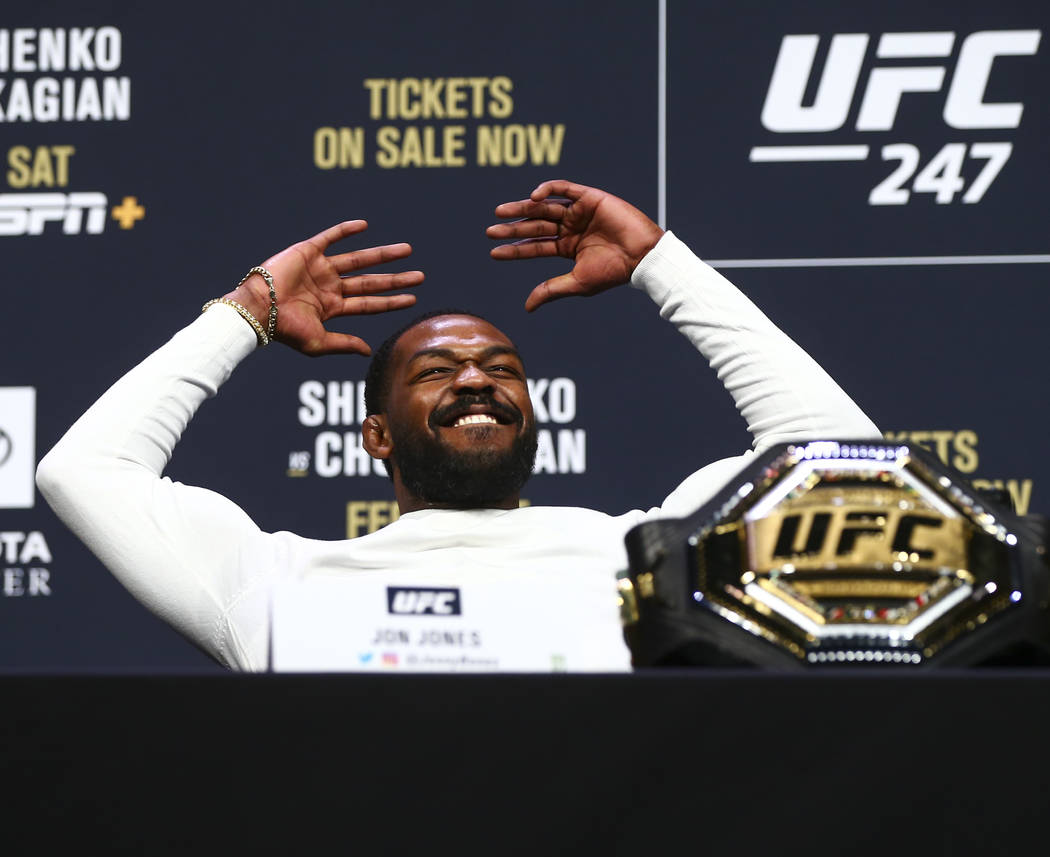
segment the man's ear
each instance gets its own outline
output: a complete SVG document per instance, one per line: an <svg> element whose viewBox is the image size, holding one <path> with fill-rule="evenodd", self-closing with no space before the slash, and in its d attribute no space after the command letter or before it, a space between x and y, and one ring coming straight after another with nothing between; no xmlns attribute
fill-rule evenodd
<svg viewBox="0 0 1050 857"><path fill-rule="evenodd" d="M393 443L389 433L385 415L379 414L367 416L362 427L362 441L365 449L373 458L384 460L389 458L393 449Z"/></svg>

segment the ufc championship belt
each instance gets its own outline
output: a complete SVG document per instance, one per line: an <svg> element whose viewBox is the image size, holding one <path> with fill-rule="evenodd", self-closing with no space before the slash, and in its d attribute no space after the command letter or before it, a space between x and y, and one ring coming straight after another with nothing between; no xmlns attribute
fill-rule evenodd
<svg viewBox="0 0 1050 857"><path fill-rule="evenodd" d="M686 518L655 521L633 528L626 537L631 569L619 581L626 632L636 666L700 664L755 665L788 669L827 666L899 666L1050 663L1050 585L1045 518L1020 517L978 491L925 450L893 443L823 441L778 446L757 458L714 499Z"/></svg>

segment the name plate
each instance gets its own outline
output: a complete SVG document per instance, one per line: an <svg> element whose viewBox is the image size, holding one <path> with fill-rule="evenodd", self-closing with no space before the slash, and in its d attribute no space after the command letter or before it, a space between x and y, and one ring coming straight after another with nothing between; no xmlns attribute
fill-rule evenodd
<svg viewBox="0 0 1050 857"><path fill-rule="evenodd" d="M272 601L271 670L281 672L409 672L413 673L506 672L621 672L630 670L630 655L623 638L614 579L571 574L559 575L555 587L549 579L499 577L451 583L396 576L386 573L356 572L339 578L317 576L276 586Z"/></svg>

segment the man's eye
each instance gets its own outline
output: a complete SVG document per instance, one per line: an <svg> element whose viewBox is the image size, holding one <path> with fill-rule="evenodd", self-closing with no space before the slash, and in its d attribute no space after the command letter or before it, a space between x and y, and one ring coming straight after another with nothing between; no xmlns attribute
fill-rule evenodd
<svg viewBox="0 0 1050 857"><path fill-rule="evenodd" d="M517 371L514 367L505 365L490 366L488 371L500 374L507 374L518 375Z"/></svg>
<svg viewBox="0 0 1050 857"><path fill-rule="evenodd" d="M447 367L428 367L420 372L418 377L421 378L429 376L444 374L452 371Z"/></svg>

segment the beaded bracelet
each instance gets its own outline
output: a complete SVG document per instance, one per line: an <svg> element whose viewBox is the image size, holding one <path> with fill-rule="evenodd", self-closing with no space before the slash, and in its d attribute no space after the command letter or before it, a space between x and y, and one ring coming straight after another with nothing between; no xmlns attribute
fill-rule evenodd
<svg viewBox="0 0 1050 857"><path fill-rule="evenodd" d="M270 343L270 338L257 319L243 305L238 302L228 298L217 298L209 301L203 305L202 312L207 311L211 307L217 304L223 304L231 307L247 321L251 325L257 336L259 346L264 346Z"/></svg>

